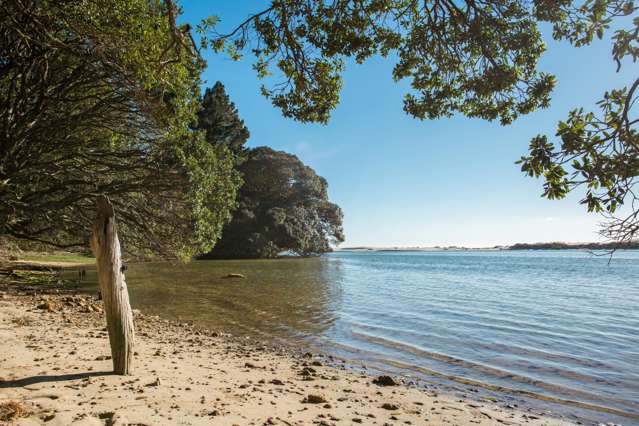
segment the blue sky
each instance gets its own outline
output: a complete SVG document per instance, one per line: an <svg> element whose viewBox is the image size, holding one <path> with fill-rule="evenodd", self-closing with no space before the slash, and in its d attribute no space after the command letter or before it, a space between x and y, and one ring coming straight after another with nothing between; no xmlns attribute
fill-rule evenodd
<svg viewBox="0 0 639 426"><path fill-rule="evenodd" d="M301 124L285 118L259 92L260 83L251 67L251 55L236 63L223 55L206 52L208 67L204 74L208 86L220 79L252 134L248 146L265 145L295 154L328 180L330 198L344 209L345 245L408 246L460 245L479 247L518 242L599 240L596 229L601 217L586 212L578 203L581 193L576 193L562 201L550 201L540 198L543 182L524 176L514 162L526 152L530 139L539 133L553 135L556 122L564 118L571 109L581 106L593 109L605 90L624 86L629 82L630 66L618 75L610 56L610 42L605 40L581 49L547 39L548 49L539 67L558 76L558 85L553 93L551 107L525 116L509 126L459 116L432 121L417 121L402 111L403 85L394 83L391 77L392 59L374 58L362 65L349 64L345 73L341 101L328 125ZM230 29L252 12L260 11L260 1L226 1L206 2L185 0L183 20L194 23L211 14L221 17L220 30Z"/></svg>

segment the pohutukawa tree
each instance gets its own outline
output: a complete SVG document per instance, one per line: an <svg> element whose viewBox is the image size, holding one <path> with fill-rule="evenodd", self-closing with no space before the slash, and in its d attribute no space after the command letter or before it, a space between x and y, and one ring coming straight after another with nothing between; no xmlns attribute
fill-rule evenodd
<svg viewBox="0 0 639 426"><path fill-rule="evenodd" d="M164 3L144 0L118 1L94 0L46 2L27 0L7 0L0 4L0 193L0 234L47 243L60 247L87 246L98 193L108 195L117 213L123 247L130 252L187 257L210 248L230 214L239 180L230 156L219 155L225 148L215 149L205 141L203 133L190 129L197 116L201 63L184 28L176 29L183 37L177 43L174 29L166 18L169 13Z"/></svg>
<svg viewBox="0 0 639 426"><path fill-rule="evenodd" d="M206 257L211 258L273 258L284 252L305 256L319 255L331 251L332 247L344 241L341 209L328 199L328 185L325 179L317 175L313 169L305 165L294 155L264 147L250 149L246 162L239 166L244 182L238 194L238 206L233 215L233 219L224 228L221 239Z"/></svg>
<svg viewBox="0 0 639 426"><path fill-rule="evenodd" d="M520 115L548 105L550 93L554 85L554 77L536 70L537 61L545 48L537 26L537 5L518 0L477 2L473 1L357 0L326 2L322 0L276 0L226 34L215 31L216 19L205 20L198 28L205 44L220 50L226 49L233 57L238 57L242 51L251 51L256 58L254 67L259 77L269 77L276 68L281 79L271 86L264 86L262 92L287 116L306 122L326 122L338 102L345 60L352 56L359 64L374 55L391 56L398 59L392 74L395 80L410 79L412 89L405 97L404 110L419 119L450 116L458 111L468 116L510 123Z"/></svg>

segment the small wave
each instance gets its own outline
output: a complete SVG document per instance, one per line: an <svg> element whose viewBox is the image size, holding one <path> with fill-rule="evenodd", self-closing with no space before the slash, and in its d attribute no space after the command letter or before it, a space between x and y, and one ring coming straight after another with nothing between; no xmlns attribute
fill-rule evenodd
<svg viewBox="0 0 639 426"><path fill-rule="evenodd" d="M442 362L448 365L460 367L466 370L509 382L515 382L545 390L557 395L564 395L574 398L578 398L584 401L593 401L620 406L631 406L639 411L639 404L614 398L609 398L580 390L546 382L513 372L435 352L425 350L399 341L373 336L368 334L353 332L355 338L374 343L383 347L408 353L421 357L425 357ZM595 382L600 383L599 379L593 377L556 369L551 372L585 382ZM423 370L433 374L434 370L419 366L412 365L398 360L389 359L385 361L392 365L398 363L417 371ZM436 376L444 377L451 380L457 381L461 380L465 383L473 380L438 372ZM490 389L495 388L512 389L501 385L490 384L478 381L482 386ZM533 391L518 389L517 393L528 394L526 393L537 394ZM562 400L562 398L546 395L549 401L555 399ZM608 410L616 410L615 408L600 406ZM591 404L587 402L579 402L583 404ZM596 403L591 405L599 407ZM385 359L378 356L380 360ZM625 413L626 411L618 410ZM567 400L573 402L578 401Z"/></svg>
<svg viewBox="0 0 639 426"><path fill-rule="evenodd" d="M355 355L359 359L366 359L367 363L374 363L377 369L384 371L392 370L401 372L405 375L410 371L421 377L430 377L457 383L507 395L517 395L542 401L612 415L635 420L639 420L639 410L630 407L624 409L606 405L604 400L595 395L566 388L556 387L560 389L567 389L574 397L587 396L602 403L595 403L551 395L524 389L515 388L510 386L499 385L459 375L443 373L439 371L389 358L381 357L376 353L364 350L358 347L340 343L341 344L323 342L322 346L325 350L328 345L338 352ZM501 379L512 379L518 377L507 372L501 371ZM450 359L451 357L435 353L434 358ZM465 364L465 361L452 358L452 362ZM538 384L541 382L529 379L531 384ZM609 400L613 404L621 401Z"/></svg>

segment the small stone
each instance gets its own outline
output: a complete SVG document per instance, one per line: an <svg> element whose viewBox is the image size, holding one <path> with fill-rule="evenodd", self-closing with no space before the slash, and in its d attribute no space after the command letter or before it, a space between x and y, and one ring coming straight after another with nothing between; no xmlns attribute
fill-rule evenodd
<svg viewBox="0 0 639 426"><path fill-rule="evenodd" d="M315 374L316 372L316 370L310 367L304 367L304 368L300 373L300 375L305 376L310 376Z"/></svg>
<svg viewBox="0 0 639 426"><path fill-rule="evenodd" d="M46 301L41 304L37 306L40 309L45 310L49 312L54 312L56 311L58 307L55 302L51 301Z"/></svg>
<svg viewBox="0 0 639 426"><path fill-rule="evenodd" d="M222 278L246 278L245 275L238 273L230 273L226 275Z"/></svg>
<svg viewBox="0 0 639 426"><path fill-rule="evenodd" d="M146 385L148 387L157 387L161 385L161 381L159 377L157 377L156 380Z"/></svg>
<svg viewBox="0 0 639 426"><path fill-rule="evenodd" d="M373 380L373 383L379 386L398 386L399 384L391 377L386 375L382 375Z"/></svg>
<svg viewBox="0 0 639 426"><path fill-rule="evenodd" d="M328 401L321 395L314 394L310 394L301 402L305 403L314 404L326 403Z"/></svg>

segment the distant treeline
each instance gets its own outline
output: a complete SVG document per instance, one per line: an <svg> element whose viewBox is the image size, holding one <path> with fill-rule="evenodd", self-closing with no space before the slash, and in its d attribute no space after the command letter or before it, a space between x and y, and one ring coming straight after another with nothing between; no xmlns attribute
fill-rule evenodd
<svg viewBox="0 0 639 426"><path fill-rule="evenodd" d="M517 243L507 248L510 250L546 250L575 249L604 250L627 249L639 249L639 241L618 243L613 242L607 243L580 243L572 244L560 242L538 243Z"/></svg>

